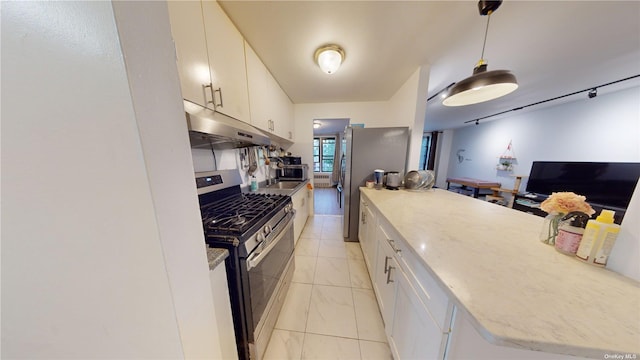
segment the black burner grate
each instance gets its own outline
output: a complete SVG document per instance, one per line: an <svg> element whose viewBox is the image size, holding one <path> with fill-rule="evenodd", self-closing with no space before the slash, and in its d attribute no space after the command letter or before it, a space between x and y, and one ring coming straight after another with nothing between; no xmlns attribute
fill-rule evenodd
<svg viewBox="0 0 640 360"><path fill-rule="evenodd" d="M279 208L287 200L287 196L283 195L263 194L240 194L202 206L201 209L205 232L210 235L223 234L235 234L240 235L252 227L264 217L268 215L272 210Z"/></svg>

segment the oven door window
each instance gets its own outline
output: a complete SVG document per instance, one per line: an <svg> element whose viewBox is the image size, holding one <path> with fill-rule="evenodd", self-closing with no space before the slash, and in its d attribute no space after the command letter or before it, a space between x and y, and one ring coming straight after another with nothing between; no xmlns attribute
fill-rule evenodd
<svg viewBox="0 0 640 360"><path fill-rule="evenodd" d="M249 278L250 298L252 313L253 330L255 329L264 311L267 304L275 290L277 283L284 271L287 264L293 253L294 245L294 237L293 228L290 224L284 231L283 236L269 253L254 267L248 271Z"/></svg>

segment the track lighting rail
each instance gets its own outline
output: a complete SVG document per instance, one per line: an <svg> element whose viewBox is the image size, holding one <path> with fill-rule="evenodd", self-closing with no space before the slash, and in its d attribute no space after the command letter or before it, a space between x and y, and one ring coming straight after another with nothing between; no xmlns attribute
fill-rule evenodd
<svg viewBox="0 0 640 360"><path fill-rule="evenodd" d="M437 92L433 95L428 98L427 101L428 102L439 95L440 95L444 92L446 96L446 93L451 87L457 83L453 82L452 83Z"/></svg>
<svg viewBox="0 0 640 360"><path fill-rule="evenodd" d="M589 92L589 98L593 98L597 96L597 89L603 87L611 85L636 78L640 77L640 74L607 83L592 87L582 90L559 96L541 101L518 107L508 110L500 112L490 115L463 122L466 124L469 123L474 123L479 126L479 121L492 117L500 115L513 111L517 111L529 107L556 100L570 96L585 92Z"/></svg>

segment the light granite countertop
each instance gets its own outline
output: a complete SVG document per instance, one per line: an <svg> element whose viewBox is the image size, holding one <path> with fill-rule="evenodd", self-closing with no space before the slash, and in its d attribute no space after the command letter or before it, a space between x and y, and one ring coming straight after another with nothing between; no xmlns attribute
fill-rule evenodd
<svg viewBox="0 0 640 360"><path fill-rule="evenodd" d="M440 189L423 192L379 190L360 188L372 204L393 226L458 307L462 309L478 332L490 343L518 348L604 359L606 354L640 354L640 287L638 282L609 270L580 262L575 258L558 253L552 246L541 243L537 238L543 224L543 218Z"/></svg>
<svg viewBox="0 0 640 360"><path fill-rule="evenodd" d="M229 256L229 252L227 249L219 248L215 248L207 247L207 256L210 270L214 270L219 264L223 263L225 259Z"/></svg>

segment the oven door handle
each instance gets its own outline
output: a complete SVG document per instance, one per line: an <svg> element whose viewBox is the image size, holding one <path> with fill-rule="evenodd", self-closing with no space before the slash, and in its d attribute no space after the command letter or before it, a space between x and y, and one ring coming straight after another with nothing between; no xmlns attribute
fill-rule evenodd
<svg viewBox="0 0 640 360"><path fill-rule="evenodd" d="M293 221L294 217L290 217L286 224L279 233L276 238L271 241L266 248L259 252L254 252L248 257L246 262L247 266L247 271L249 271L253 268L259 265L260 263L285 235L289 227L293 225Z"/></svg>

